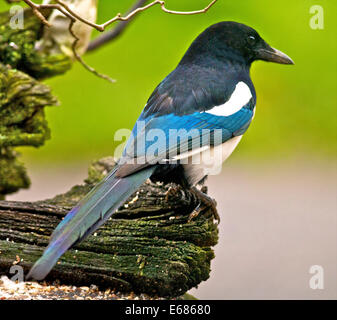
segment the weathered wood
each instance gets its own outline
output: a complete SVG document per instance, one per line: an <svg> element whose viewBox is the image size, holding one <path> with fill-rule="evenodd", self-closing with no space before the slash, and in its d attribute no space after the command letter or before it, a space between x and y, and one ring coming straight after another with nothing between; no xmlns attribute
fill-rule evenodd
<svg viewBox="0 0 337 320"><path fill-rule="evenodd" d="M206 210L200 216L188 223L187 218L197 204L197 200L187 190L182 190L166 199L166 194L171 185L154 184L147 181L105 225L95 234L65 254L46 280L60 279L63 283L82 285L94 284L119 290L139 292L167 296L178 296L207 279L210 271L210 262L214 255L211 247L217 243L218 231L210 210ZM66 194L47 201L32 203L8 202L0 201L0 274L7 274L13 262L20 258L20 265L27 271L40 255L47 244L50 234L65 214L93 185L88 183L82 186L76 186ZM92 183L106 173L106 161L100 161L101 166L96 164L91 169L91 174L87 181ZM99 175L97 170L101 170Z"/></svg>

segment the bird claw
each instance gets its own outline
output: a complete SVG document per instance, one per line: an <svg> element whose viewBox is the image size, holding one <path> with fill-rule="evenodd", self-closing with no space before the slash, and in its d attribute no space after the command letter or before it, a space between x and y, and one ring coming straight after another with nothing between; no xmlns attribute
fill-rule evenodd
<svg viewBox="0 0 337 320"><path fill-rule="evenodd" d="M207 195L208 195L208 187L206 186L202 186L200 190L201 192Z"/></svg>
<svg viewBox="0 0 337 320"><path fill-rule="evenodd" d="M181 190L181 186L180 185L177 185L170 187L166 193L165 196L165 200L166 202L170 200L170 198L177 195Z"/></svg>
<svg viewBox="0 0 337 320"><path fill-rule="evenodd" d="M202 212L204 208L203 209L200 202L198 205L189 216L188 219L188 223L189 223L195 218Z"/></svg>
<svg viewBox="0 0 337 320"><path fill-rule="evenodd" d="M220 217L216 208L217 204L215 200L211 198L205 193L204 192L197 189L198 188L192 187L191 191L196 197L199 201L199 203L197 206L189 216L188 218L188 222L190 222L200 214L203 210L207 209L211 209L214 219L217 220L217 224L221 223L220 222ZM203 186L202 190L204 190L207 192L207 188L206 191Z"/></svg>

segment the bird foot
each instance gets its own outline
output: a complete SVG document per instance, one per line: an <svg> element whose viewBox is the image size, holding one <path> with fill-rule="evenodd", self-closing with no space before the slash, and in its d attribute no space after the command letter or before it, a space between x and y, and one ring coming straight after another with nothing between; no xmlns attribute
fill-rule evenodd
<svg viewBox="0 0 337 320"><path fill-rule="evenodd" d="M202 186L200 190L200 191L206 195L208 194L208 187L206 186Z"/></svg>
<svg viewBox="0 0 337 320"><path fill-rule="evenodd" d="M198 205L189 216L188 218L188 222L190 222L195 218L203 211L206 209L212 209L212 213L215 220L217 220L217 224L221 223L220 222L220 217L216 208L217 204L215 200L210 197L206 194L207 190L207 187L203 187L200 191L195 187L194 187L190 189L191 193L195 195L195 197L199 200L199 204Z"/></svg>
<svg viewBox="0 0 337 320"><path fill-rule="evenodd" d="M169 201L170 198L173 197L177 196L177 195L182 189L183 188L179 185L175 185L175 186L169 188L165 195L165 200L166 202Z"/></svg>

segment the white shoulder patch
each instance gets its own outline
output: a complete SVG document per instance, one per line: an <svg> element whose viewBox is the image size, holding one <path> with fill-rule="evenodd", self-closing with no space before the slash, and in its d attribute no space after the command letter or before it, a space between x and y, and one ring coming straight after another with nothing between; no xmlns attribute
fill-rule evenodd
<svg viewBox="0 0 337 320"><path fill-rule="evenodd" d="M247 84L241 81L236 86L231 96L227 102L221 105L213 107L212 109L206 111L206 113L208 113L219 116L229 116L237 112L245 105L249 102L252 97L251 91L250 90Z"/></svg>

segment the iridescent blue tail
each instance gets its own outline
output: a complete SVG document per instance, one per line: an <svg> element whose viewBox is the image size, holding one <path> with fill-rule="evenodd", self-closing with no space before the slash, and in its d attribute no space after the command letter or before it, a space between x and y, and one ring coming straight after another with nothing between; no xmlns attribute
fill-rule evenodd
<svg viewBox="0 0 337 320"><path fill-rule="evenodd" d="M38 280L44 279L51 270L61 256L76 243L81 241L93 232L109 219L114 212L122 205L133 192L135 192L144 181L149 178L154 170L154 167L144 169L124 178L119 178L115 177L118 165L106 178L93 188L91 192L87 194L81 202L69 212L53 233L48 246L39 260L34 265L27 276L28 279L31 278Z"/></svg>

